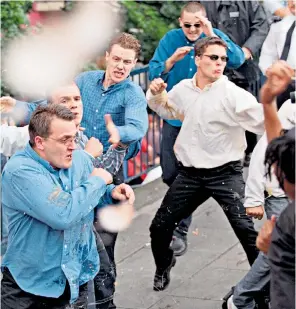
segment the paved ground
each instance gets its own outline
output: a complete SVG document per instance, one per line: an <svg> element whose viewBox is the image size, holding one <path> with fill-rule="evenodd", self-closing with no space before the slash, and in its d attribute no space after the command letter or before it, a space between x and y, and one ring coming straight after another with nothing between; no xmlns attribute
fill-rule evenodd
<svg viewBox="0 0 296 309"><path fill-rule="evenodd" d="M131 227L119 236L116 253L118 269L118 276L115 301L118 307L124 309L215 309L221 308L221 299L238 280L243 277L249 267L245 255L221 209L215 201L211 199L199 207L194 216L189 235L189 251L182 257L178 258L176 266L172 269L172 279L169 288L163 292L153 292L152 287L152 282L155 269L151 252L148 228L155 213L161 202L160 196L163 196L165 187L163 186L153 191L151 188L147 191L148 201L151 197L151 192L157 192L158 200L143 207L143 201L145 197L145 190L137 194L142 208L138 210L137 215Z"/></svg>

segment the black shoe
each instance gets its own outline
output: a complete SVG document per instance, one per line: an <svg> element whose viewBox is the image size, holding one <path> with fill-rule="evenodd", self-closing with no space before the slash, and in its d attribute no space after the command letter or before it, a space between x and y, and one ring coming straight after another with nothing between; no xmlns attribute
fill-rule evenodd
<svg viewBox="0 0 296 309"><path fill-rule="evenodd" d="M165 290L168 286L170 282L170 274L171 268L175 266L176 262L176 259L173 255L172 261L169 267L164 271L163 271L156 269L156 273L155 273L153 289L155 291L161 291Z"/></svg>
<svg viewBox="0 0 296 309"><path fill-rule="evenodd" d="M233 295L234 289L236 287L232 287L230 291L224 296L222 300L223 300L222 307L222 309L226 309L228 308L227 305L228 299Z"/></svg>
<svg viewBox="0 0 296 309"><path fill-rule="evenodd" d="M251 155L251 153L249 154L245 154L245 156L243 166L245 167L249 167L251 158L252 153Z"/></svg>
<svg viewBox="0 0 296 309"><path fill-rule="evenodd" d="M181 237L173 236L173 238L170 247L174 252L174 255L177 256L181 256L185 254L188 248L187 239L187 237Z"/></svg>

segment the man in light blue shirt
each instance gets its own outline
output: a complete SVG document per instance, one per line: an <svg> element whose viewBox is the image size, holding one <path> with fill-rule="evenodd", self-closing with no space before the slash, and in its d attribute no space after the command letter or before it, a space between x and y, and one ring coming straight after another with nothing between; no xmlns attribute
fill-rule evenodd
<svg viewBox="0 0 296 309"><path fill-rule="evenodd" d="M8 247L2 262L3 278L1 284L1 303L3 308L17 308L22 301L22 308L63 308L70 303L75 303L74 307L87 308L87 291L86 284L95 277L100 267L94 234L92 229L94 216L94 208L114 203L114 199L120 199L122 192L121 186L108 185L112 182L112 175L103 169L94 169L92 161L87 153L79 150L75 151L76 132L75 115L66 107L59 105L50 105L45 107L41 107L33 114L29 127L30 141L24 150L17 153L9 160L4 169L2 179L2 203L4 211L8 219Z"/></svg>
<svg viewBox="0 0 296 309"><path fill-rule="evenodd" d="M226 42L228 48L227 55L229 59L227 63L227 68L235 69L242 65L246 59L243 50L231 40L228 36L218 29L213 29L210 22L206 17L206 11L203 5L197 2L190 2L183 7L179 20L181 28L169 31L161 40L149 64L149 76L150 80L160 77L167 83L167 91L169 91L182 80L192 78L196 72L194 52L194 45L198 40L207 36L218 36ZM181 127L181 122L178 120L165 120L163 124L160 160L163 173L162 177L164 182L170 187L178 174L178 163L174 153L173 147ZM191 216L187 219L182 221L177 228L174 234L172 248L177 256L183 255L187 249L187 239L186 235L191 221Z"/></svg>

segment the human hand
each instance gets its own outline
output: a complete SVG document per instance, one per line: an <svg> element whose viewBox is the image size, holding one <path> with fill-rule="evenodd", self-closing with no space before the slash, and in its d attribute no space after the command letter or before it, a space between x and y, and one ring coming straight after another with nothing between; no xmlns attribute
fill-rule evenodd
<svg viewBox="0 0 296 309"><path fill-rule="evenodd" d="M167 85L161 78L157 78L153 80L150 84L149 88L152 94L155 95L162 93L162 92L166 89Z"/></svg>
<svg viewBox="0 0 296 309"><path fill-rule="evenodd" d="M253 59L251 51L247 48L246 47L242 47L243 53L244 51L245 59L246 60Z"/></svg>
<svg viewBox="0 0 296 309"><path fill-rule="evenodd" d="M87 143L84 149L84 150L90 154L95 158L96 158L102 155L103 151L103 146L99 140L93 137L91 137Z"/></svg>
<svg viewBox="0 0 296 309"><path fill-rule="evenodd" d="M264 214L264 210L263 206L259 205L261 206L251 207L247 207L246 210L246 214L251 217L255 217L253 218L257 219L261 220Z"/></svg>
<svg viewBox="0 0 296 309"><path fill-rule="evenodd" d="M271 104L276 97L285 91L295 74L294 70L288 65L286 61L280 60L272 65L266 72L267 79L260 92L261 100L262 104Z"/></svg>
<svg viewBox="0 0 296 309"><path fill-rule="evenodd" d="M92 176L96 176L102 178L104 180L106 184L111 184L113 180L113 178L111 174L107 171L101 168L94 168L93 172L89 175Z"/></svg>
<svg viewBox="0 0 296 309"><path fill-rule="evenodd" d="M3 113L11 113L16 104L16 100L13 98L9 96L5 96L0 98L0 112Z"/></svg>
<svg viewBox="0 0 296 309"><path fill-rule="evenodd" d="M193 48L192 46L185 46L183 47L177 48L173 55L169 58L169 61L173 64L174 64L179 61L183 59Z"/></svg>
<svg viewBox="0 0 296 309"><path fill-rule="evenodd" d="M211 37L216 36L213 30L213 28L211 22L208 20L209 19L201 14L203 13L197 12L196 15L198 18L202 28L203 32L207 37Z"/></svg>
<svg viewBox="0 0 296 309"><path fill-rule="evenodd" d="M271 218L271 220L267 220L263 225L259 233L257 238L256 243L258 249L266 254L268 252L271 241L271 238L272 232L276 223L276 217L273 215Z"/></svg>
<svg viewBox="0 0 296 309"><path fill-rule="evenodd" d="M123 183L117 186L113 189L112 194L111 194L113 199L121 201L126 201L130 204L133 205L135 200L135 195L133 189L128 185Z"/></svg>
<svg viewBox="0 0 296 309"><path fill-rule="evenodd" d="M109 143L113 145L114 148L119 144L120 140L120 135L118 130L112 119L111 115L110 114L106 114L104 117L105 119L106 127L110 137L109 139Z"/></svg>

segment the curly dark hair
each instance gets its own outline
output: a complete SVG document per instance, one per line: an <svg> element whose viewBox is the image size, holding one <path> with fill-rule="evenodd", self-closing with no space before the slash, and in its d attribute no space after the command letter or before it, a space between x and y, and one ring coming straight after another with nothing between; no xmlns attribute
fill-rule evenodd
<svg viewBox="0 0 296 309"><path fill-rule="evenodd" d="M266 150L265 159L264 163L266 167L266 175L271 179L272 167L275 163L275 173L277 176L281 188L283 188L284 181L285 179L292 184L295 184L295 127L289 130L283 130L281 136L274 139L270 142Z"/></svg>

